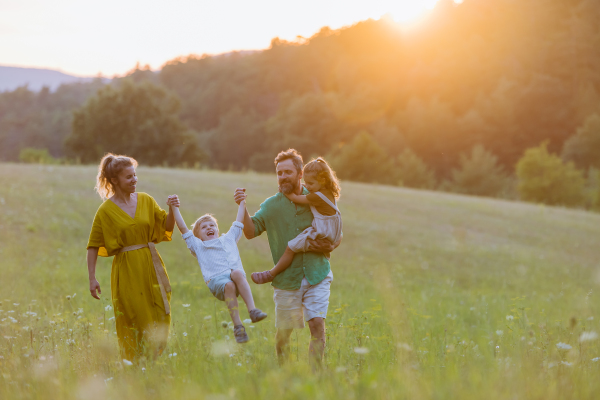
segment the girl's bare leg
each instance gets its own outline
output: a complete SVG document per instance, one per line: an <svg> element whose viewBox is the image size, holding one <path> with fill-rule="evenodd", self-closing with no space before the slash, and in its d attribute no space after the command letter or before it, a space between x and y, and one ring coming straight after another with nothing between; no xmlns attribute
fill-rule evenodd
<svg viewBox="0 0 600 400"><path fill-rule="evenodd" d="M293 260L295 253L287 246L284 253L275 266L268 272L274 277L279 274L288 268L291 264Z"/></svg>
<svg viewBox="0 0 600 400"><path fill-rule="evenodd" d="M251 290L249 285L243 273L239 270L235 270L231 273L230 277L237 287L237 289L246 304L248 311L250 311L256 308L254 302Z"/></svg>

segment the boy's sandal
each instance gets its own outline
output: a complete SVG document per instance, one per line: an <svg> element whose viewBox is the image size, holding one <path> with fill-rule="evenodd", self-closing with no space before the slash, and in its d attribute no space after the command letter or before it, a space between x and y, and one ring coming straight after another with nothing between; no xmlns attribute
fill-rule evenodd
<svg viewBox="0 0 600 400"><path fill-rule="evenodd" d="M248 342L249 338L247 334L243 325L237 325L235 326L234 327L234 335L237 343L244 343Z"/></svg>
<svg viewBox="0 0 600 400"><path fill-rule="evenodd" d="M251 274L251 278L255 284L262 284L267 283L273 281L274 277L271 275L269 271L264 271L262 272L256 272Z"/></svg>
<svg viewBox="0 0 600 400"><path fill-rule="evenodd" d="M267 314L261 310L257 308L254 309L249 312L249 313L251 321L254 323L264 320L267 316Z"/></svg>

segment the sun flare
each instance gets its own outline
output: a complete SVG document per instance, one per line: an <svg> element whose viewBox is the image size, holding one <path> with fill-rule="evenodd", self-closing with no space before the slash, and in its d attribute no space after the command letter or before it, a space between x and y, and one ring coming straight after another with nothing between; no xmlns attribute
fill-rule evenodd
<svg viewBox="0 0 600 400"><path fill-rule="evenodd" d="M397 0L389 2L388 11L396 22L402 23L413 22L429 10L433 8L437 2L437 0Z"/></svg>

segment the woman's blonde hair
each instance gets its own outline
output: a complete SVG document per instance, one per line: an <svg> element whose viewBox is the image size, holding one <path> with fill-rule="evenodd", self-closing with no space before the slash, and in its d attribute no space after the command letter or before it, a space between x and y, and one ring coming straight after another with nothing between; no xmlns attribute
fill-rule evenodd
<svg viewBox="0 0 600 400"><path fill-rule="evenodd" d="M98 172L95 189L103 200L108 198L115 193L114 186L111 180L118 177L118 174L125 168L133 166L135 168L138 164L136 160L127 156L108 153L101 160L98 168Z"/></svg>
<svg viewBox="0 0 600 400"><path fill-rule="evenodd" d="M339 200L341 189L338 179L335 172L323 158L319 157L310 161L305 165L303 170L304 176L309 175L315 176L319 184L330 190L335 198Z"/></svg>
<svg viewBox="0 0 600 400"><path fill-rule="evenodd" d="M214 221L215 225L219 226L218 225L217 219L211 214L205 214L196 220L192 226L192 231L195 237L199 238L200 240L200 231L201 225L203 222L210 221L210 220Z"/></svg>

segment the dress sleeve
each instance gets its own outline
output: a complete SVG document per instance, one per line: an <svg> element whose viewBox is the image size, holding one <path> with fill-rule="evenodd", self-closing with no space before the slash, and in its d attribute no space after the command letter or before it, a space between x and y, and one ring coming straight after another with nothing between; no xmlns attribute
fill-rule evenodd
<svg viewBox="0 0 600 400"><path fill-rule="evenodd" d="M155 200L155 199L148 195L152 203L151 207L153 208L154 220L154 227L152 241L155 243L159 243L163 241L171 241L172 237L173 231L166 231L167 212L161 208Z"/></svg>
<svg viewBox="0 0 600 400"><path fill-rule="evenodd" d="M266 230L266 226L265 221L266 223L267 206L267 202L263 202L260 207L260 208L251 218L254 224L255 228L254 237L260 236Z"/></svg>
<svg viewBox="0 0 600 400"><path fill-rule="evenodd" d="M226 235L231 237L236 241L234 242L238 243L242 235L244 226L242 222L234 221L231 228L230 229L226 234Z"/></svg>
<svg viewBox="0 0 600 400"><path fill-rule="evenodd" d="M104 257L108 257L108 253L105 244L104 234L102 224L101 210L99 208L95 215L88 242L87 249L94 248L98 248L98 255Z"/></svg>

